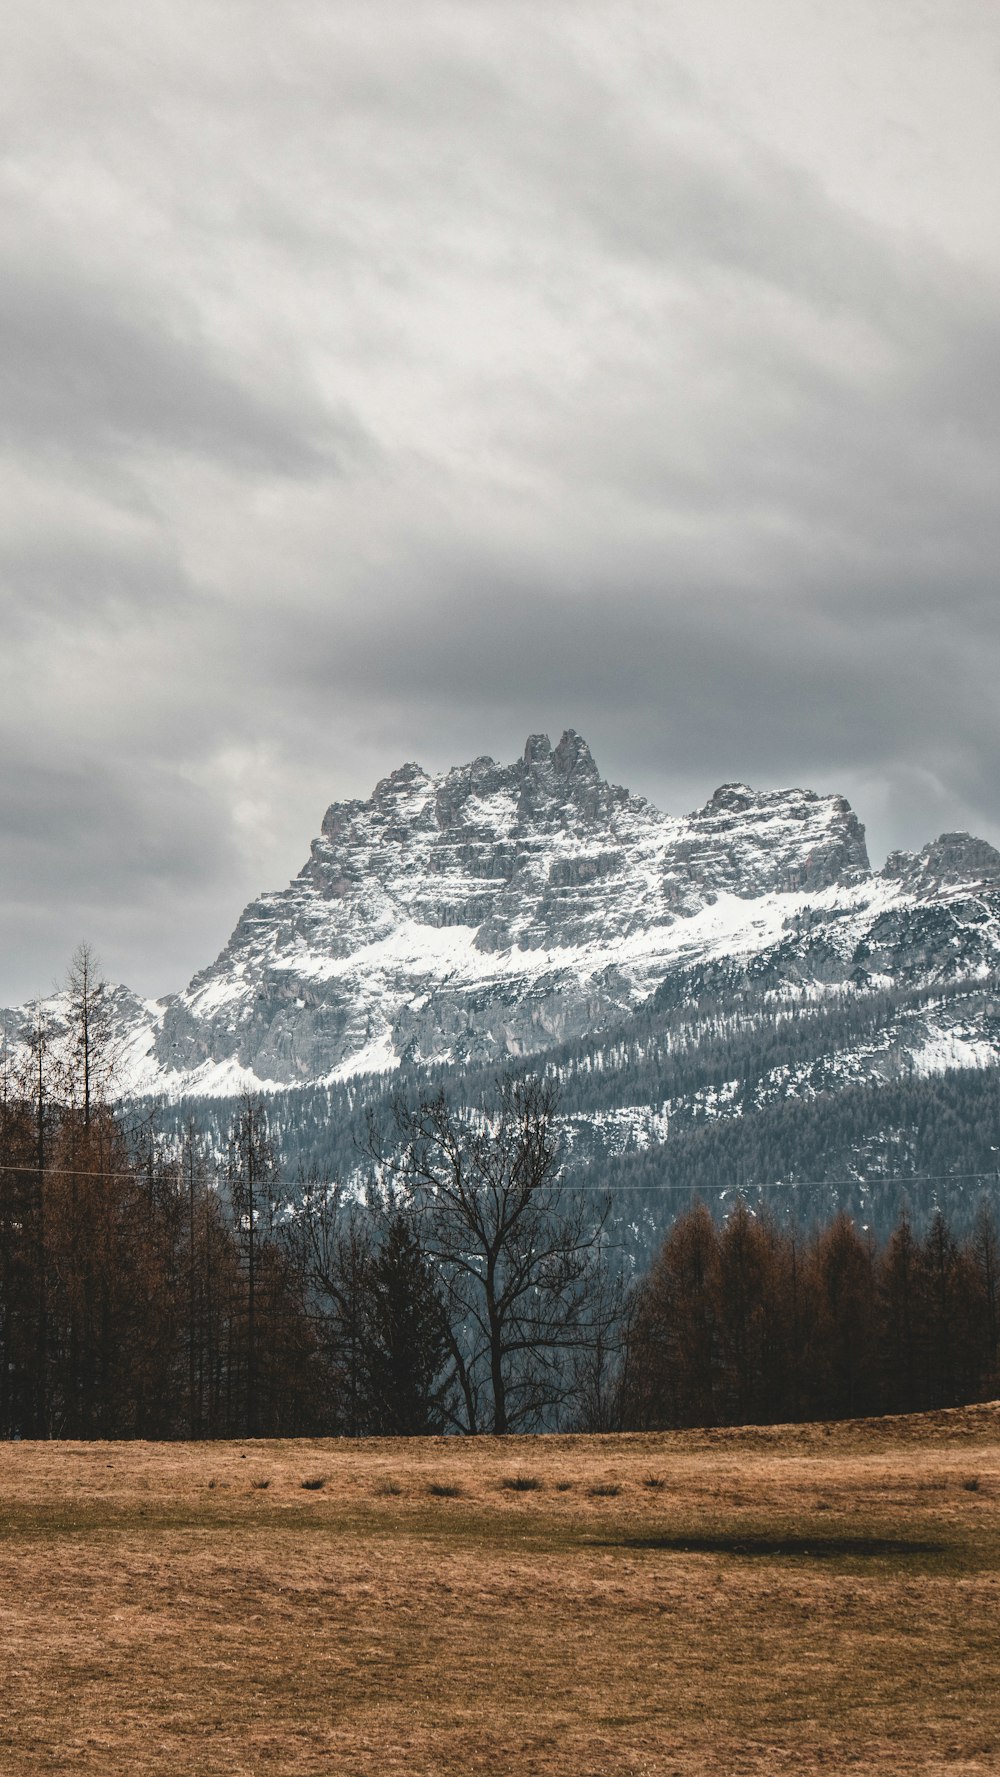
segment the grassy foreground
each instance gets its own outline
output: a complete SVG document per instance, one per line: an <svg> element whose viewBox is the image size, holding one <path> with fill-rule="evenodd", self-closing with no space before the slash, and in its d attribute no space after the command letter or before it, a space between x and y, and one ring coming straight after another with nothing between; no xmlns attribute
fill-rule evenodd
<svg viewBox="0 0 1000 1777"><path fill-rule="evenodd" d="M65 1444L0 1446L0 1772L37 1774L329 1777L329 1773L508 1777L840 1772L972 1774L1000 1772L1000 1406L896 1420L720 1433L467 1441L247 1442L219 1445Z"/></svg>

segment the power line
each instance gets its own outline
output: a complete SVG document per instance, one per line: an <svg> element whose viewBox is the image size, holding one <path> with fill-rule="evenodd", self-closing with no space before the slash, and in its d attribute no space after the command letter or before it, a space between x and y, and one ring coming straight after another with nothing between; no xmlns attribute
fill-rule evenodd
<svg viewBox="0 0 1000 1777"><path fill-rule="evenodd" d="M748 1191L785 1189L794 1190L834 1187L869 1187L883 1185L906 1185L990 1180L1000 1185L1000 1174L995 1169L985 1172L951 1173L935 1175L877 1175L870 1177L745 1181L740 1184L706 1187L693 1184L667 1181L651 1181L622 1184L615 1188L621 1192L643 1190L665 1193L681 1192L698 1193L708 1191L741 1194ZM138 1161L135 1167L119 1170L83 1170L72 1167L44 1167L45 1177L61 1176L107 1180L142 1177L143 1161ZM348 1189L351 1181L342 1179L310 1179L305 1182L310 1189ZM612 1187L595 1183L568 1180L564 1182L568 1189L597 1191L605 1195ZM38 1174L38 1167L29 1162L20 1165L0 1164L0 1173ZM179 1174L181 1162L177 1160L163 1168L160 1176L171 1178Z"/></svg>
<svg viewBox="0 0 1000 1777"><path fill-rule="evenodd" d="M828 1187L871 1187L881 1185L905 1185L984 1180L990 1180L1000 1184L997 1172L993 1170L988 1172L933 1175L879 1175L869 1178L855 1177L836 1179L745 1181L741 1184L705 1187L693 1184L653 1181L622 1184L613 1188L619 1191L650 1190L657 1192L682 1192L712 1194L718 1191L737 1194L766 1189L808 1189ZM568 1188L606 1192L613 1187L584 1183L570 1183Z"/></svg>
<svg viewBox="0 0 1000 1777"><path fill-rule="evenodd" d="M41 1169L46 1177L64 1176L78 1178L102 1179L108 1181L120 1179L142 1177L143 1162L139 1161L134 1167L120 1170L83 1170L73 1167L51 1167L47 1165ZM39 1169L36 1163L26 1162L20 1165L0 1164L0 1172L38 1175ZM179 1160L167 1169L173 1175L179 1174L180 1170Z"/></svg>

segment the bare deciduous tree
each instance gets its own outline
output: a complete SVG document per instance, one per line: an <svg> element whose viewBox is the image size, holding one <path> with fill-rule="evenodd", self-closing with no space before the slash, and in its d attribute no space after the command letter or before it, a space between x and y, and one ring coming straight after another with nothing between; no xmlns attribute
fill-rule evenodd
<svg viewBox="0 0 1000 1777"><path fill-rule="evenodd" d="M296 1211L280 1225L280 1238L307 1292L319 1338L324 1350L335 1398L330 1404L337 1430L356 1437L367 1429L365 1357L366 1305L374 1253L373 1217L338 1185L312 1178L299 1181Z"/></svg>
<svg viewBox="0 0 1000 1777"><path fill-rule="evenodd" d="M74 953L69 966L65 989L68 1001L69 1044L66 1059L68 1074L75 1098L82 1111L84 1128L89 1129L93 1105L108 1098L117 1063L110 1031L110 1004L108 986L101 973L99 961L90 945L82 941Z"/></svg>
<svg viewBox="0 0 1000 1777"><path fill-rule="evenodd" d="M506 1077L499 1082L493 1097L474 1112L453 1112L442 1093L414 1108L396 1107L402 1156L388 1163L390 1180L417 1219L421 1249L437 1272L447 1309L459 1398L453 1415L458 1430L502 1434L549 1424L572 1395L579 1354L596 1343L601 1315L602 1234L608 1204L569 1190L562 1184L555 1090L535 1077Z"/></svg>

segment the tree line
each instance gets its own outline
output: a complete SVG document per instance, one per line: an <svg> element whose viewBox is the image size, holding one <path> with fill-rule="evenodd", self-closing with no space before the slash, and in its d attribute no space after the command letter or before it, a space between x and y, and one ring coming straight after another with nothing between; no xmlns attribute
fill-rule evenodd
<svg viewBox="0 0 1000 1777"><path fill-rule="evenodd" d="M169 1142L148 1121L129 1126L110 1100L114 1067L102 985L86 948L75 959L58 1028L38 1015L13 1065L7 1057L0 1090L0 1436L146 1438L492 1432L539 1429L584 1410L595 1359L619 1313L602 1245L603 1210L562 1188L555 1095L536 1078L502 1079L478 1106L453 1110L440 1092L414 1106L399 1102L388 1132L372 1121L358 1161L368 1180L364 1195L309 1174L283 1179L264 1101L248 1094L234 1106L224 1141L209 1144L192 1123Z"/></svg>
<svg viewBox="0 0 1000 1777"><path fill-rule="evenodd" d="M621 1424L633 1429L837 1419L953 1406L999 1394L998 1321L1000 1310L1000 1242L992 1212L983 1204L970 1235L958 1243L940 1211L919 1239L904 1213L889 1238L880 1244L842 1211L809 1238L740 1202L720 1226L700 1204L678 1217L632 1300L621 1387Z"/></svg>

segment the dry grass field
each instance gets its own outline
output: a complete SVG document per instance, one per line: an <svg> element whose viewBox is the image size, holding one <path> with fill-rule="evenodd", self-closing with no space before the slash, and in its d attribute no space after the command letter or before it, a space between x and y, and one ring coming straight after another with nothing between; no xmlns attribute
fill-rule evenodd
<svg viewBox="0 0 1000 1777"><path fill-rule="evenodd" d="M0 1771L26 1777L45 1774L328 1777L332 1773L457 1777L477 1770L503 1777L606 1777L621 1774L1000 1773L1000 1407L903 1420L699 1434L459 1441L229 1443L225 1445L61 1444L0 1446Z"/></svg>

